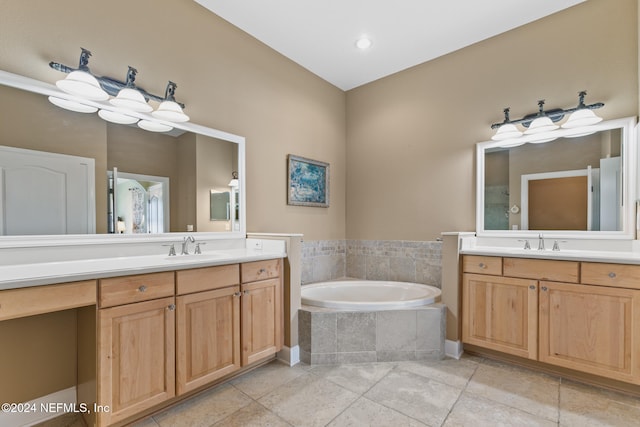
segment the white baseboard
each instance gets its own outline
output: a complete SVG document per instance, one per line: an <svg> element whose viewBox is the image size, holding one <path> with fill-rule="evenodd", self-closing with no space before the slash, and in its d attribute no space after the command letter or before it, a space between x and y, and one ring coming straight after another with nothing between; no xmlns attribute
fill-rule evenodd
<svg viewBox="0 0 640 427"><path fill-rule="evenodd" d="M463 353L463 346L461 341L445 340L445 355L459 360Z"/></svg>
<svg viewBox="0 0 640 427"><path fill-rule="evenodd" d="M289 366L293 366L300 363L300 350L299 346L289 347L283 346L282 350L277 353L277 358L282 361L286 362Z"/></svg>
<svg viewBox="0 0 640 427"><path fill-rule="evenodd" d="M4 407L0 411L0 426L31 426L65 414L65 409L72 409L76 402L76 388L75 386L23 403L14 402L15 405L9 407L7 412L5 409L6 402L2 402Z"/></svg>

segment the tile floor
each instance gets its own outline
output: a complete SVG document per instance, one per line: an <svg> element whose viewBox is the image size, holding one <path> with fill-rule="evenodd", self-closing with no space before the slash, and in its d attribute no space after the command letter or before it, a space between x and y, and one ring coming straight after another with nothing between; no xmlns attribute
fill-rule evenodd
<svg viewBox="0 0 640 427"><path fill-rule="evenodd" d="M177 406L136 423L135 427L240 426L379 426L384 427L417 426L519 426L640 426L640 399L481 358L464 356L461 360L447 359L441 361L391 362L326 366L299 365L291 368L279 362L273 362L232 381L196 396Z"/></svg>

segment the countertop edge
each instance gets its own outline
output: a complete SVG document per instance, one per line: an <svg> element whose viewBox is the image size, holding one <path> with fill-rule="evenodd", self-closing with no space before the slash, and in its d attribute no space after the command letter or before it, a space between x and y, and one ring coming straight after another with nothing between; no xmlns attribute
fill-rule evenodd
<svg viewBox="0 0 640 427"><path fill-rule="evenodd" d="M24 276L18 278L0 279L0 291L6 290L42 286L86 280L96 280L111 277L191 269L222 265L259 261L286 257L287 253L278 251L264 251L241 249L240 250L220 251L221 253L228 252L228 256L222 255L218 258L197 260L191 259L185 256L183 260L167 261L162 257L157 257L157 263L149 263L154 258L145 256L139 257L127 257L131 259L137 258L148 263L140 265L129 265L121 267L115 267L111 265L118 262L118 258L107 258L87 261L104 262L105 267L88 271L73 272L73 267L88 260L68 261L50 263L28 264L16 266L0 266L0 277L4 276L2 271L10 268L16 270L24 269ZM69 271L65 273L46 273L47 264L60 266L62 264L69 267ZM38 274L33 272L42 269Z"/></svg>

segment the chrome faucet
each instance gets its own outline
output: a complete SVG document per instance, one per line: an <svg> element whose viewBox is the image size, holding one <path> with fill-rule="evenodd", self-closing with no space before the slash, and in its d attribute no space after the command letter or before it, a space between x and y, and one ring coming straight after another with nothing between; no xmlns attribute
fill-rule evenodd
<svg viewBox="0 0 640 427"><path fill-rule="evenodd" d="M538 237L539 241L538 242L538 250L545 250L545 246L543 234L541 232Z"/></svg>
<svg viewBox="0 0 640 427"><path fill-rule="evenodd" d="M524 242L524 248L522 249L529 250L531 249L531 247L528 239L523 239L525 240L517 240L520 242Z"/></svg>
<svg viewBox="0 0 640 427"><path fill-rule="evenodd" d="M191 235L184 237L182 244L181 255L187 255L189 254L188 249L188 243L190 242L195 243L195 240L193 236Z"/></svg>

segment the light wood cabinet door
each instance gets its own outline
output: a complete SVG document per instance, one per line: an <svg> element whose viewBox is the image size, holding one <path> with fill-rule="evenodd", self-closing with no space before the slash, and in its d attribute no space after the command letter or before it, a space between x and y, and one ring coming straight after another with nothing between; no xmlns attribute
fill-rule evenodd
<svg viewBox="0 0 640 427"><path fill-rule="evenodd" d="M640 335L638 331L640 327L640 291L627 289L548 282L540 282L540 347L539 360L552 364L628 382L640 383Z"/></svg>
<svg viewBox="0 0 640 427"><path fill-rule="evenodd" d="M177 298L177 363L176 367L177 379L177 391L178 395L195 389L240 369L240 289L238 285L226 288L181 296Z"/></svg>
<svg viewBox="0 0 640 427"><path fill-rule="evenodd" d="M463 342L531 359L536 359L537 353L538 293L537 287L539 282L532 280L473 274L463 274L463 299L462 336Z"/></svg>
<svg viewBox="0 0 640 427"><path fill-rule="evenodd" d="M242 365L244 366L274 354L282 348L283 339L282 326L282 287L281 278L275 278L241 285L242 297L241 303L242 317Z"/></svg>
<svg viewBox="0 0 640 427"><path fill-rule="evenodd" d="M109 407L108 411L98 413L98 425L108 425L122 420L175 396L175 309L173 296L160 299L136 303L99 310L99 321L98 352L99 356L98 403Z"/></svg>

